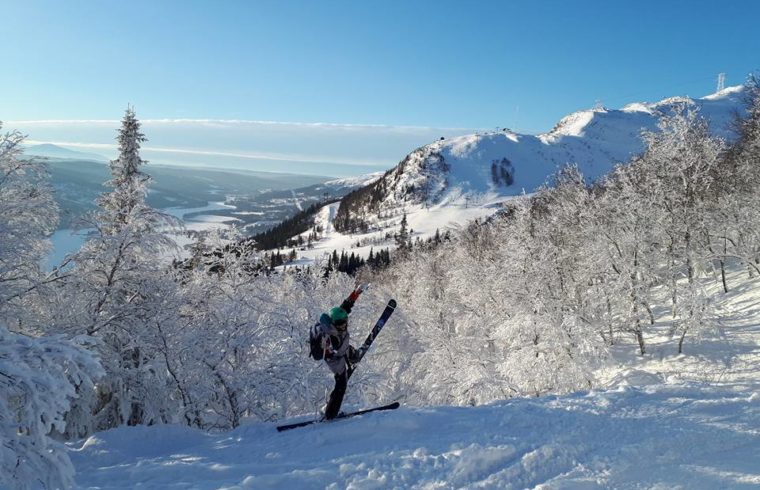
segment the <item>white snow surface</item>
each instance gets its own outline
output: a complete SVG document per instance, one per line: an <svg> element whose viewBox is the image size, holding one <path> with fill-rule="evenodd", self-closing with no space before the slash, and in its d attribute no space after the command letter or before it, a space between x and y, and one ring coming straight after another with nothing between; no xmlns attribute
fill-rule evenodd
<svg viewBox="0 0 760 490"><path fill-rule="evenodd" d="M473 408L439 407L424 409L403 408L277 433L273 423L244 425L226 434L208 434L178 426L119 428L94 435L72 450L71 456L78 470L80 488L274 488L278 489L457 488L753 488L760 484L760 472L755 455L760 454L759 399L730 388L693 384L689 385L659 385L580 394L558 398L518 399Z"/></svg>
<svg viewBox="0 0 760 490"><path fill-rule="evenodd" d="M382 177L384 172L375 172L372 173L354 177L350 177L331 180L324 183L323 185L351 187L360 187L368 185Z"/></svg>
<svg viewBox="0 0 760 490"><path fill-rule="evenodd" d="M397 232L402 217L401 213L383 221L381 229L370 233L346 234L336 231L332 223L340 203L332 203L320 209L315 218L315 226L321 226L324 231L320 240L313 243L313 248L298 251L298 260L289 264L295 266L312 264L323 259L334 251L350 253L366 258L372 248L376 253L379 249L388 248L394 249L396 245L394 239L385 239L386 232ZM428 207L421 205L407 205L402 210L407 213L408 228L413 231L412 238L425 238L433 236L438 229L442 234L445 230L479 218L484 218L494 213L502 199L492 195L478 195L478 201L465 196L451 194L447 200ZM308 231L303 234L304 238L308 235Z"/></svg>
<svg viewBox="0 0 760 490"><path fill-rule="evenodd" d="M437 407L426 409L404 408L277 433L273 424L248 424L226 434L208 434L178 426L119 428L92 436L71 452L82 488L464 488L630 488L749 488L760 484L760 472L755 455L760 454L759 397L730 388L697 384L659 385L536 399L519 399L473 408Z"/></svg>
<svg viewBox="0 0 760 490"><path fill-rule="evenodd" d="M102 432L68 445L77 473L78 488L119 489L361 489L540 488L544 489L649 488L711 489L760 487L760 327L760 279L744 279L736 272L729 280L739 286L719 298L721 316L716 332L686 346L687 355L677 355L665 323L658 338L649 338L649 354L637 357L633 343L617 344L611 363L598 373L600 389L568 395L506 400L478 407L402 407L396 411L379 412L278 433L275 422L249 422L227 433L207 433L181 426L125 427ZM279 423L313 418L308 415Z"/></svg>

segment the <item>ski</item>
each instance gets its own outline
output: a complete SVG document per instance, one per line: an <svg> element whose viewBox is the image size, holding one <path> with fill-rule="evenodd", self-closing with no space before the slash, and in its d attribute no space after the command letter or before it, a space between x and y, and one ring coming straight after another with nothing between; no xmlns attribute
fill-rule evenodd
<svg viewBox="0 0 760 490"><path fill-rule="evenodd" d="M359 361L362 359L394 311L397 305L396 300L391 299L380 316L362 345L357 349L360 353Z"/></svg>
<svg viewBox="0 0 760 490"><path fill-rule="evenodd" d="M394 402L389 404L381 406L365 409L353 412L339 414L335 419L347 418L372 412L376 411L380 411L397 409L401 406L399 402Z"/></svg>
<svg viewBox="0 0 760 490"><path fill-rule="evenodd" d="M339 414L336 418L329 420L320 419L316 420L312 420L291 424L282 425L277 427L278 432L320 423L328 422L360 415L376 411L391 410L399 408L399 402L394 402L390 404L352 412Z"/></svg>

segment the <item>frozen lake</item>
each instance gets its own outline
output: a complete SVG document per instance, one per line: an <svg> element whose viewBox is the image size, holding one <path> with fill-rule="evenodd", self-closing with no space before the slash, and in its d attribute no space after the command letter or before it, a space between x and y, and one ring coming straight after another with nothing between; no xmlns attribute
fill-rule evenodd
<svg viewBox="0 0 760 490"><path fill-rule="evenodd" d="M186 231L202 231L211 229L231 226L238 218L216 215L212 211L235 209L235 206L228 205L223 202L212 202L205 206L193 208L167 208L162 211L183 221ZM64 229L55 232L51 238L51 251L44 265L46 270L50 270L62 263L66 256L78 250L85 241L89 229L78 230ZM184 246L192 243L192 239L185 234L174 235L174 238L181 250L184 250ZM191 214L195 216L184 218Z"/></svg>

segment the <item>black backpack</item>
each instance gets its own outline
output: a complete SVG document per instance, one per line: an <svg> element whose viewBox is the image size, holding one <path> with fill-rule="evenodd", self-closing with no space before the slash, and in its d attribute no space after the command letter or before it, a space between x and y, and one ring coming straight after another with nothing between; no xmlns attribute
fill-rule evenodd
<svg viewBox="0 0 760 490"><path fill-rule="evenodd" d="M325 331L325 326L329 326L331 323L331 319L327 314L323 313L320 318L319 322L310 328L309 335L310 355L313 359L318 361L324 359L323 339L326 334Z"/></svg>

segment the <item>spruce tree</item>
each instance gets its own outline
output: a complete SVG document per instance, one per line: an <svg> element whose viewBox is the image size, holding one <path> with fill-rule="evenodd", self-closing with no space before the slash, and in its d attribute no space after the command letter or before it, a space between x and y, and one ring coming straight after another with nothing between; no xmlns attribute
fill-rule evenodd
<svg viewBox="0 0 760 490"><path fill-rule="evenodd" d="M98 386L98 400L90 401L96 416L94 426L76 429L79 434L125 424L157 423L164 420L168 398L163 371L154 369L158 354L155 339L155 327L171 315L171 308L166 306L174 297L175 285L168 272L167 252L176 249L176 245L166 232L177 224L174 218L149 207L145 202L149 177L140 170L146 162L139 155L140 145L146 141L132 107L126 110L117 137L119 156L110 163L111 179L105 184L112 188L97 199L98 210L84 219L82 226L89 232L87 240L80 250L69 258L72 267L66 278L67 293L59 306L62 313L56 316L58 327L73 334L87 334L100 339L99 350L107 374ZM89 403L83 397L78 403Z"/></svg>
<svg viewBox="0 0 760 490"><path fill-rule="evenodd" d="M398 233L395 238L396 238L396 243L399 250L404 250L409 247L410 241L410 235L408 229L407 215L404 213L400 224L400 228Z"/></svg>

